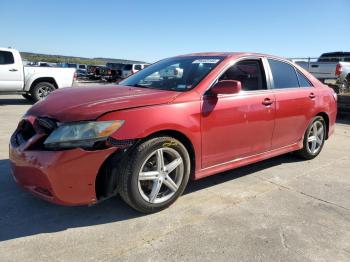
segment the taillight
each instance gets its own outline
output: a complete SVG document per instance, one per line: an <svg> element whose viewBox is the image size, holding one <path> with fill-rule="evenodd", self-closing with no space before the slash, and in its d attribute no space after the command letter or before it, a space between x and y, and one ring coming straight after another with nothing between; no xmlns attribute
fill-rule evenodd
<svg viewBox="0 0 350 262"><path fill-rule="evenodd" d="M75 70L73 77L73 81L77 80L77 72Z"/></svg>
<svg viewBox="0 0 350 262"><path fill-rule="evenodd" d="M342 67L340 63L339 62L336 66L335 74L336 76L340 76L342 72Z"/></svg>
<svg viewBox="0 0 350 262"><path fill-rule="evenodd" d="M111 70L108 70L108 75L111 75Z"/></svg>

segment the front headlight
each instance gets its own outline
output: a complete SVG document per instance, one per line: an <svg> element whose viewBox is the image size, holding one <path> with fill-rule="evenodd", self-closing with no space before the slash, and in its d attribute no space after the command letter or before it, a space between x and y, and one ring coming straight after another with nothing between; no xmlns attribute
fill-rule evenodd
<svg viewBox="0 0 350 262"><path fill-rule="evenodd" d="M122 120L118 120L114 121L89 121L83 122L62 124L50 134L48 138L44 142L45 147L50 148L61 148L84 147L90 147L94 146L96 142L105 141L107 137L117 130L123 125L124 121Z"/></svg>

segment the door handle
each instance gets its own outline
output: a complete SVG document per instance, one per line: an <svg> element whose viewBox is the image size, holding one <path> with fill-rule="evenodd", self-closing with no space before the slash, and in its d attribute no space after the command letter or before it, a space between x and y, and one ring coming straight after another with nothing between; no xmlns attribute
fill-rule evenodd
<svg viewBox="0 0 350 262"><path fill-rule="evenodd" d="M310 99L312 99L316 98L316 95L314 93L310 93L309 96Z"/></svg>
<svg viewBox="0 0 350 262"><path fill-rule="evenodd" d="M318 66L320 65L311 65L311 67L316 68L320 67Z"/></svg>
<svg viewBox="0 0 350 262"><path fill-rule="evenodd" d="M14 72L19 71L16 69L9 69L9 71Z"/></svg>
<svg viewBox="0 0 350 262"><path fill-rule="evenodd" d="M272 104L274 102L269 98L265 98L262 103L263 105L268 106Z"/></svg>

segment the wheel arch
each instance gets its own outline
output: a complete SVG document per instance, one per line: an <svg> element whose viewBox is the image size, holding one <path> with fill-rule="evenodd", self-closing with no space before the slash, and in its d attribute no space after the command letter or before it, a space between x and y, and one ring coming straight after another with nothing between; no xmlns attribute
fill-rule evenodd
<svg viewBox="0 0 350 262"><path fill-rule="evenodd" d="M175 130L162 130L151 134L145 138L143 139L147 140L154 137L167 136L173 137L174 138L178 140L184 145L188 152L190 157L191 165L191 175L190 173L191 178L193 178L195 170L196 164L196 153L193 145L191 141L186 135L179 131Z"/></svg>
<svg viewBox="0 0 350 262"><path fill-rule="evenodd" d="M152 133L143 138L136 140L134 144L130 148L126 149L118 150L107 158L101 166L96 176L95 181L95 188L96 196L98 200L103 200L103 199L113 195L116 193L117 179L118 173L115 172L118 168L118 162L123 161L123 157L128 157L129 152L137 145L155 137L167 136L172 137L180 141L184 145L187 150L189 154L190 159L191 169L190 177L194 179L196 161L195 156L195 150L193 145L189 138L184 134L176 130L163 130Z"/></svg>
<svg viewBox="0 0 350 262"><path fill-rule="evenodd" d="M316 116L319 116L323 118L326 124L326 139L328 139L329 135L329 117L327 113L323 112L319 112Z"/></svg>
<svg viewBox="0 0 350 262"><path fill-rule="evenodd" d="M30 84L29 92L33 88L38 84L43 82L47 82L50 83L54 85L56 89L58 89L58 85L56 81L53 77L40 77L36 79Z"/></svg>

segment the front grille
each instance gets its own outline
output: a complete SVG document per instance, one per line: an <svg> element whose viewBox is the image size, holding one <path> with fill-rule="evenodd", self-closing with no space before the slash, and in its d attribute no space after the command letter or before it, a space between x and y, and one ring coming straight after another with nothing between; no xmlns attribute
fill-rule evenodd
<svg viewBox="0 0 350 262"><path fill-rule="evenodd" d="M36 133L35 129L34 128L30 122L26 120L22 120L22 123L21 121L20 126L18 131L18 135L20 135L23 140L26 141L33 137Z"/></svg>
<svg viewBox="0 0 350 262"><path fill-rule="evenodd" d="M26 142L33 137L38 134L41 134L40 139L37 139L31 147L41 147L41 145L45 139L53 130L57 128L57 123L56 121L49 118L39 118L35 119L34 124L33 124L29 121L27 119L23 119L19 124L17 129L11 138L11 144L14 146L18 146Z"/></svg>
<svg viewBox="0 0 350 262"><path fill-rule="evenodd" d="M118 140L111 137L108 137L107 142L108 143L113 146L121 148L125 148L129 147L134 144L135 140L128 139L126 140Z"/></svg>
<svg viewBox="0 0 350 262"><path fill-rule="evenodd" d="M50 134L51 132L57 128L57 123L55 120L45 117L41 118L37 118L34 123L34 128L37 132L46 134Z"/></svg>
<svg viewBox="0 0 350 262"><path fill-rule="evenodd" d="M31 123L27 120L23 119L19 124L17 129L11 138L11 144L14 146L18 146L24 143L37 134L34 128Z"/></svg>

